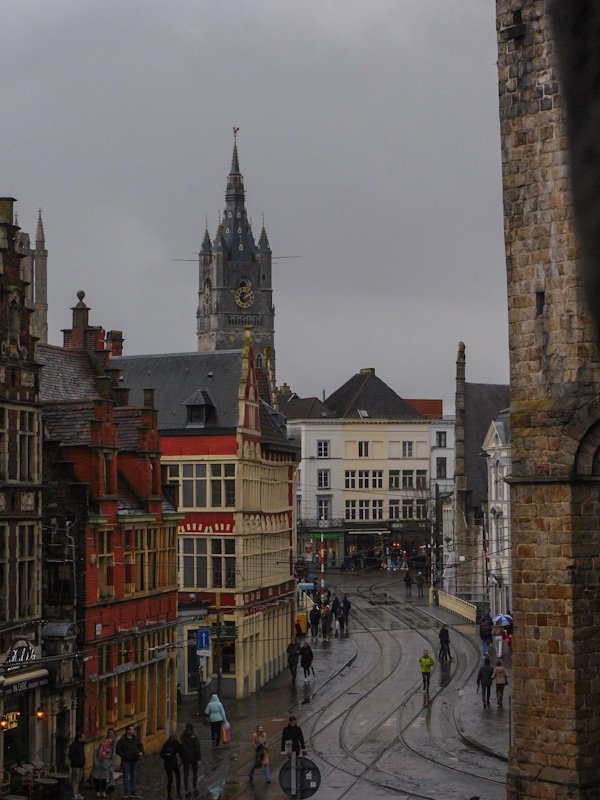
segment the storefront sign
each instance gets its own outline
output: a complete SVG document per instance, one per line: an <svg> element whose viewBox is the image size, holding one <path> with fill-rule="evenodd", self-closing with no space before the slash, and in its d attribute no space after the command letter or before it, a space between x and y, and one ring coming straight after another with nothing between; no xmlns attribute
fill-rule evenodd
<svg viewBox="0 0 600 800"><path fill-rule="evenodd" d="M25 640L17 640L7 655L4 664L7 673L20 668L25 664L34 661L36 658L35 650L31 643Z"/></svg>
<svg viewBox="0 0 600 800"><path fill-rule="evenodd" d="M2 729L7 730L13 729L17 727L20 715L20 711L9 711L5 714L6 720L6 725Z"/></svg>
<svg viewBox="0 0 600 800"><path fill-rule="evenodd" d="M28 678L25 675L22 680L8 683L8 685L0 685L0 694L6 697L27 692L48 684L48 679L47 675Z"/></svg>

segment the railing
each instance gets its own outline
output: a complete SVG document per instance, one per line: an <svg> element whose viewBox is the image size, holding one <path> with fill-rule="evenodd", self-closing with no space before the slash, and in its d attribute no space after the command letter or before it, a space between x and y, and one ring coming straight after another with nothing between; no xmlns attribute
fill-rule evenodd
<svg viewBox="0 0 600 800"><path fill-rule="evenodd" d="M432 589L430 592L433 596L429 598L432 604L435 600L435 596L437 593L437 605L442 608L455 614L474 624L476 623L477 615L477 606L463 599L439 590Z"/></svg>

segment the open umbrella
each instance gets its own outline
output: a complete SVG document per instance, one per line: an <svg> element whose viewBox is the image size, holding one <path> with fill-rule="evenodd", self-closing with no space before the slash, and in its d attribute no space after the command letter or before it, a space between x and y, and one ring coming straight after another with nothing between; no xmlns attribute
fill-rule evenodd
<svg viewBox="0 0 600 800"><path fill-rule="evenodd" d="M511 615L505 614L502 613L494 617L493 620L494 624L499 624L504 627L512 625L513 619Z"/></svg>

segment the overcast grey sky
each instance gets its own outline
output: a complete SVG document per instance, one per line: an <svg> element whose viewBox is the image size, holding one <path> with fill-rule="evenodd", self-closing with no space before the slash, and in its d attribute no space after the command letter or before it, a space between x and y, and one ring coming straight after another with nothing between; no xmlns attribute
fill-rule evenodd
<svg viewBox="0 0 600 800"><path fill-rule="evenodd" d="M195 0L3 0L1 194L17 197L20 226L34 235L38 207L42 206L49 257L50 342L60 343L79 289L85 290L93 324L124 330L126 354L195 350L198 266L170 259L193 258L201 244L206 216L214 236L230 164L233 125L239 126L238 150L246 188L246 205L257 239L263 214L274 255L301 256L275 262L273 270L278 378L302 395L329 393L362 367L369 366L404 397L441 397L453 405L455 359L459 340L467 344L467 379L474 382L508 382L506 290L503 247L494 0L236 0L230 3Z"/></svg>

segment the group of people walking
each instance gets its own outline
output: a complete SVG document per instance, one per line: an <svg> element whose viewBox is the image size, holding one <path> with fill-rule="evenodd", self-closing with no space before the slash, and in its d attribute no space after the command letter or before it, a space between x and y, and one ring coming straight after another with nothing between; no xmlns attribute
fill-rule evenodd
<svg viewBox="0 0 600 800"><path fill-rule="evenodd" d="M128 726L122 737L118 738L115 729L111 727L93 752L91 778L97 797L106 797L115 790L115 780L116 758L120 757L120 765L123 775L123 789L125 798L138 798L136 791L136 765L144 751L143 745L137 736L133 726ZM74 800L82 800L81 788L85 764L84 736L79 731L75 736L68 750L70 766L71 783Z"/></svg>
<svg viewBox="0 0 600 800"><path fill-rule="evenodd" d="M332 630L336 639L348 635L348 626L351 607L351 603L346 594L340 602L336 594L331 602L331 593L329 589L323 599L317 597L314 605L309 614L309 623L312 638L317 638L320 632L323 640L330 640Z"/></svg>
<svg viewBox="0 0 600 800"><path fill-rule="evenodd" d="M287 647L288 668L290 671L292 680L296 681L298 662L302 666L305 682L309 681L314 655L312 649L306 641L301 646L297 637Z"/></svg>
<svg viewBox="0 0 600 800"><path fill-rule="evenodd" d="M418 571L414 579L413 578L409 570L406 570L404 578L405 592L407 598L412 596L412 587L415 583L417 587L417 597L424 597L424 576L422 572Z"/></svg>

